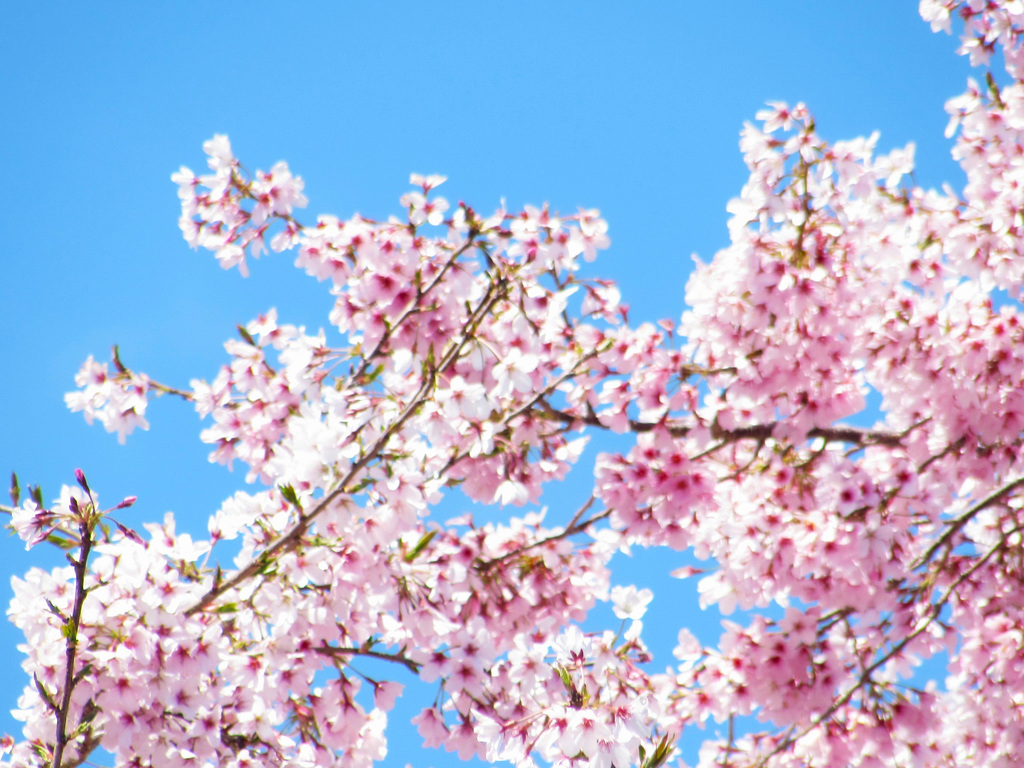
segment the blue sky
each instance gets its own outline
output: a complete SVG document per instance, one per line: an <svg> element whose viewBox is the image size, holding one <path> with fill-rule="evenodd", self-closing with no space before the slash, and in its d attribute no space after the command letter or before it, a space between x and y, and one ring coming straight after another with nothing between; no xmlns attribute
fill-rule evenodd
<svg viewBox="0 0 1024 768"><path fill-rule="evenodd" d="M932 34L909 0L734 0L730 2L560 3L547 1L509 4L463 2L401 3L13 4L5 10L5 40L0 49L0 154L8 181L0 186L3 275L0 284L1 349L7 371L0 386L0 470L41 485L49 500L80 466L108 505L131 493L140 499L129 521L140 524L173 509L186 529L204 532L206 515L244 482L244 475L208 463L193 410L168 398L151 405L151 432L133 434L125 445L64 409L62 397L87 354L107 360L111 343L119 343L125 363L171 385L214 376L234 327L275 305L285 323L326 326L327 293L278 254L255 263L249 280L219 269L211 254L190 252L177 229L178 200L168 176L181 165L203 167L202 141L225 132L247 168L266 168L282 158L306 181L309 220L318 212L382 217L396 211L411 172L447 174L442 194L486 212L505 197L511 207L547 201L558 210L598 207L609 222L613 245L586 273L618 280L634 321L679 317L693 252L708 260L726 241L726 206L747 176L737 147L739 131L768 100L805 101L824 136L834 140L881 131L880 150L916 141L919 185L960 184L960 171L950 159L943 102L962 91L969 70L951 37ZM8 714L23 683L13 626L0 626L0 733L17 731ZM36 563L57 564L54 554L2 539L0 604L10 598L9 579ZM698 615L692 594L661 598L666 632L688 621L717 628L717 617ZM661 575L673 561L657 554L628 573L665 596L680 588ZM398 749L385 765L447 765L448 757ZM562 490L567 500L587 494L581 485ZM395 722L391 737L399 742L407 727Z"/></svg>

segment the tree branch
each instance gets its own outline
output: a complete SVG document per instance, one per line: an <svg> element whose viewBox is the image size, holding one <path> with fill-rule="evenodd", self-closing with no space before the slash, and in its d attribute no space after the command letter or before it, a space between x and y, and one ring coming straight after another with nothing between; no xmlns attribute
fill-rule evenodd
<svg viewBox="0 0 1024 768"><path fill-rule="evenodd" d="M420 387L399 415L374 442L371 448L351 466L334 491L330 492L309 512L301 514L299 519L289 531L255 557L253 561L227 581L214 585L200 600L185 611L185 616L191 616L204 609L220 596L257 574L277 555L295 548L314 520L322 514L336 498L354 493L354 482L363 469L378 456L390 439L423 404L434 388L437 374L457 359L463 348L492 307L501 297L507 284L507 277L496 276L479 304L467 321L462 333L428 373Z"/></svg>
<svg viewBox="0 0 1024 768"><path fill-rule="evenodd" d="M797 734L788 737L757 762L758 768L765 766L768 760L791 746L822 724L852 699L855 694L869 684L874 672L901 652L905 647L929 628L955 593L958 587L971 576L997 552L1006 545L1006 539L1004 535L999 541L957 578L931 606L925 617L916 628L868 666L864 668L854 684L833 701L832 705L818 716L807 726ZM1015 482L1024 482L1024 478Z"/></svg>
<svg viewBox="0 0 1024 768"><path fill-rule="evenodd" d="M51 768L61 768L65 748L68 742L67 723L70 711L72 693L77 681L74 671L77 653L80 624L86 592L85 581L87 573L87 563L93 543L91 517L94 511L81 510L79 528L81 539L81 549L77 559L69 557L75 573L75 594L72 614L65 624L65 658L66 666L62 700L56 711L56 740Z"/></svg>
<svg viewBox="0 0 1024 768"><path fill-rule="evenodd" d="M420 665L402 654L394 654L362 648L350 647L336 647L325 643L314 648L315 652L334 658L355 655L380 659L404 665L414 674L419 674Z"/></svg>
<svg viewBox="0 0 1024 768"><path fill-rule="evenodd" d="M840 425L832 427L815 427L808 431L808 438L820 438L828 442L845 442L863 446L876 445L898 446L909 431L897 432L866 429L850 426ZM726 429L716 425L712 425L712 436L727 443L743 440L763 441L771 437L778 422ZM662 427L675 437L684 437L690 433L691 427L676 421L666 419L658 422L642 422L631 419L627 422L631 432L646 433ZM572 414L554 407L543 401L544 413L547 417L567 423L579 423L606 429L599 416L592 412L586 415Z"/></svg>
<svg viewBox="0 0 1024 768"><path fill-rule="evenodd" d="M596 497L592 496L574 515L568 526L560 532L515 549L489 560L480 562L477 567L481 570L485 570L496 564L551 542L582 532L595 523L606 518L612 513L607 509L582 522L577 522L596 501Z"/></svg>
<svg viewBox="0 0 1024 768"><path fill-rule="evenodd" d="M980 512L998 502L1013 491L1024 484L1024 475L1009 482L986 497L968 509L958 517L948 522L946 530L912 565L912 570L916 570L930 561L938 550L949 543L952 537Z"/></svg>

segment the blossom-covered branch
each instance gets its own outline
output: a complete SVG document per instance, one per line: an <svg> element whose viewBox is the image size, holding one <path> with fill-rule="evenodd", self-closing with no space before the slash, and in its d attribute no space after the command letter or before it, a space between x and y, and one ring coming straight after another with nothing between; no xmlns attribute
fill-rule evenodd
<svg viewBox="0 0 1024 768"><path fill-rule="evenodd" d="M582 265L609 245L606 223L592 209L561 215L547 206L481 213L437 195L443 177L413 175L399 215L382 221L321 215L303 223L304 183L283 163L249 173L221 135L205 144L209 173L176 172L186 242L247 275L250 257L293 250L297 267L329 288L327 326L314 332L282 322L273 308L240 327L215 378L176 388L124 366L116 346L110 365L87 360L66 403L123 440L146 420L148 398L173 394L197 409L213 462L245 464L249 483L212 512L203 541L178 532L171 513L138 533L99 508L83 476L51 506L12 483L11 525L30 547L47 541L69 551L69 566L16 578L10 616L27 637L22 739L0 741L10 767L79 765L100 747L131 768L369 766L387 756L387 720L411 677L431 685L431 697L413 720L426 745L517 766L661 766L675 757L678 737L714 719L725 732L706 741L696 761L709 766L1009 765L1024 745L1023 607L1024 323L1021 308L1024 189L1024 13L1019 2L964 3L924 0L920 12L938 30L963 25L962 51L980 66L998 51L1006 73L990 73L949 104L954 151L969 181L961 194L912 186L913 145L879 154L876 136L835 143L822 138L807 106L771 103L741 135L749 180L729 207L728 244L709 261L696 263L680 319L634 324L615 284L588 276ZM694 580L701 607L727 617L718 638L696 636L680 616L673 667L655 672L642 621L657 595L614 580L614 553L662 546L705 562L671 571ZM551 502L545 491L581 464L590 435L617 435L618 445L593 456L593 490L577 509ZM619 628L598 629L592 608L610 601ZM917 671L924 660L943 669L941 687ZM475 510L450 517L453 502Z"/></svg>

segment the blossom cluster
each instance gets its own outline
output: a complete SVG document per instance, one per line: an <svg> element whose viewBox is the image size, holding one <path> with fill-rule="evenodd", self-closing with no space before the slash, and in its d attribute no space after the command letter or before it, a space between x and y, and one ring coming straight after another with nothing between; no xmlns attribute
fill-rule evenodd
<svg viewBox="0 0 1024 768"><path fill-rule="evenodd" d="M119 365L115 352L115 365L118 371L112 376L106 363L97 363L90 355L75 377L75 383L80 389L65 395L65 403L72 412L81 411L89 425L97 418L108 432L117 432L119 442L124 444L127 436L136 428L149 429L149 424L145 417L150 387L148 376L130 372Z"/></svg>
<svg viewBox="0 0 1024 768"><path fill-rule="evenodd" d="M413 175L399 215L383 221L322 215L302 225L303 183L284 163L248 174L221 135L205 144L210 173L177 172L184 239L246 275L247 257L293 249L297 267L326 286L333 300L326 328L312 333L265 312L225 345L228 361L214 378L179 390L126 368L115 349L114 372L89 358L67 403L123 437L145 423L146 398L165 393L188 399L203 419L212 462L245 464L252 489L237 492L210 516L207 541L179 533L171 514L141 535L99 509L84 478L47 509L39 498L13 502L12 525L29 546L50 540L68 550L70 566L17 579L10 616L25 634L27 685L18 703L23 739L0 742L5 767L79 764L101 747L124 766L368 766L386 757L389 713L413 676L437 690L413 721L426 746L519 766L659 766L678 758L674 744L691 729L723 722L695 757L698 766L1014 765L1024 746L1024 573L1019 556L1024 528L1024 318L1021 313L1024 126L1024 3L923 0L921 15L939 30L964 25L963 51L979 64L1001 51L1007 69L948 104L967 185L961 194L912 187L913 145L879 154L877 136L829 143L804 105L770 104L741 135L750 178L729 208L729 245L694 269L681 319L633 325L614 284L582 276L581 264L609 245L606 224L595 210L560 215L546 206L485 214L437 195L444 177ZM701 606L730 617L715 644L680 626L672 666L654 660L642 633L650 592L614 582L614 553L665 546L707 561L673 573L694 576ZM574 510L544 508L545 490L576 467L594 431L617 433L626 448L595 457L593 493ZM583 632L595 606L608 600L622 627ZM465 501L525 511L450 515L460 493ZM942 683L923 683L915 671L923 662L946 667ZM869 398L880 403L877 423L866 427Z"/></svg>

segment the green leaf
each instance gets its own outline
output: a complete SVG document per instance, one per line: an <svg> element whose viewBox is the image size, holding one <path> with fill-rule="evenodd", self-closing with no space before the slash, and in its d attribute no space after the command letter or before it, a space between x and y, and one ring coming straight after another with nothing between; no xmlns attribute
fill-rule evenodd
<svg viewBox="0 0 1024 768"><path fill-rule="evenodd" d="M71 735L70 738L75 738L91 730L91 723L100 710L93 700L90 699L83 708L80 723L79 725Z"/></svg>
<svg viewBox="0 0 1024 768"><path fill-rule="evenodd" d="M556 667L557 671L561 680L568 691L575 691L575 686L568 671L561 667Z"/></svg>
<svg viewBox="0 0 1024 768"><path fill-rule="evenodd" d="M79 546L79 540L67 538L64 534L51 533L46 536L45 541L56 546L64 551L69 552Z"/></svg>
<svg viewBox="0 0 1024 768"><path fill-rule="evenodd" d="M127 370L120 359L119 352L119 346L115 344L112 347L112 361L118 373L123 374L127 373Z"/></svg>
<svg viewBox="0 0 1024 768"><path fill-rule="evenodd" d="M437 529L432 529L424 534L409 552L405 554L403 558L406 563L410 563L414 561L419 554L428 546L437 533Z"/></svg>
<svg viewBox="0 0 1024 768"><path fill-rule="evenodd" d="M244 326L238 324L237 329L240 336L249 344L255 347L258 347L258 345L252 336Z"/></svg>
<svg viewBox="0 0 1024 768"><path fill-rule="evenodd" d="M51 709L56 710L56 706L52 695L46 688L36 675L33 675L33 679L37 690L43 700Z"/></svg>
<svg viewBox="0 0 1024 768"><path fill-rule="evenodd" d="M364 477L353 487L347 492L352 495L358 494L374 483L369 477Z"/></svg>
<svg viewBox="0 0 1024 768"><path fill-rule="evenodd" d="M278 487L284 499L294 506L301 512L302 510L301 504L297 493L292 485L288 484Z"/></svg>
<svg viewBox="0 0 1024 768"><path fill-rule="evenodd" d="M47 763L51 761L53 756L49 747L42 744L31 742L31 747L33 752Z"/></svg>
<svg viewBox="0 0 1024 768"><path fill-rule="evenodd" d="M641 764L641 768L657 768L665 763L674 750L674 748L668 736L664 736L660 741L651 754L649 758L645 759L645 753L642 745L640 748Z"/></svg>
<svg viewBox="0 0 1024 768"><path fill-rule="evenodd" d="M46 599L45 601L51 613L58 617L62 622L66 621L66 617L62 611L50 600Z"/></svg>
<svg viewBox="0 0 1024 768"><path fill-rule="evenodd" d="M13 507L19 507L21 490L18 481L16 473L12 472L11 476L10 495Z"/></svg>

